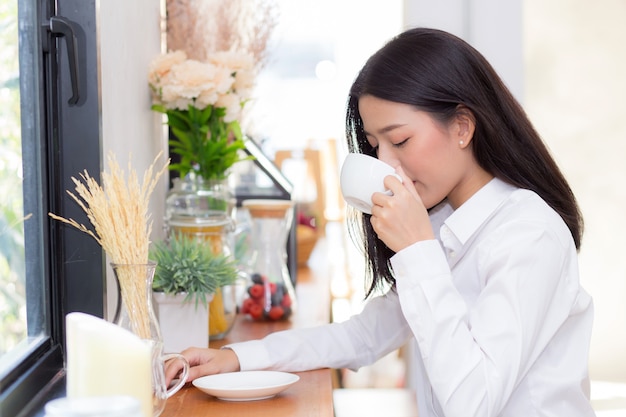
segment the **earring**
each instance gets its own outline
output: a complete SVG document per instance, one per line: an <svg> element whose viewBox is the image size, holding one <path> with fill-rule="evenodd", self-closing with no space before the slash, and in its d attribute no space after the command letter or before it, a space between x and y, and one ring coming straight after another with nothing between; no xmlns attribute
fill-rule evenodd
<svg viewBox="0 0 626 417"><path fill-rule="evenodd" d="M464 141L462 140L460 140L459 143L459 145L463 146L464 145Z"/></svg>

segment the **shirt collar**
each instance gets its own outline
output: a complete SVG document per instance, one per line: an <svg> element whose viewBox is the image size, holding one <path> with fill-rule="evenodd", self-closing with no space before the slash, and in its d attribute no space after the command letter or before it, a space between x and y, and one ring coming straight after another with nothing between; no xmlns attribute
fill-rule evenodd
<svg viewBox="0 0 626 417"><path fill-rule="evenodd" d="M496 210L502 203L502 202L517 188L497 178L494 178L485 185L449 216L444 223L463 246L479 228Z"/></svg>

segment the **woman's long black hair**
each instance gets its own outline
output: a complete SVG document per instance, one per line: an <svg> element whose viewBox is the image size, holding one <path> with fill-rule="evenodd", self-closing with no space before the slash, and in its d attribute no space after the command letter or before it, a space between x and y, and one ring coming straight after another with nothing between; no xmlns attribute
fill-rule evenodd
<svg viewBox="0 0 626 417"><path fill-rule="evenodd" d="M460 107L469 109L475 117L475 130L472 142L473 152L479 165L494 176L512 185L534 191L561 216L571 232L576 248L580 248L583 229L583 219L574 195L566 180L522 108L484 57L467 43L451 34L436 29L416 28L406 31L394 38L368 60L353 83L347 103L346 130L349 151L377 156L365 137L358 105L359 98L364 95L370 95L389 101L408 104L427 112L442 123L451 121ZM362 230L366 258L369 267L367 271L371 283L367 296L384 282L395 283L389 260L393 253L376 235L369 221L369 214L360 219L352 219L351 228Z"/></svg>

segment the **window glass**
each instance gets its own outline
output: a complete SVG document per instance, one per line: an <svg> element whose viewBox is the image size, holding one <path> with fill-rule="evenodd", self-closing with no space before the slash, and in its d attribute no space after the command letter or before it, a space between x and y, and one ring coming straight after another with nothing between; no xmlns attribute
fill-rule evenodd
<svg viewBox="0 0 626 417"><path fill-rule="evenodd" d="M38 80L42 77L38 59L38 43L34 40L39 37L37 25L32 24L36 19L34 3L20 0L10 0L0 3L0 195L2 199L0 206L0 381L6 387L22 373L16 366L34 362L33 352L40 349L45 338L49 335L50 303L46 302L49 286L44 284L44 249L43 217L42 165L40 161L41 131L39 127L41 94ZM19 17L22 24L18 24L18 9L22 10Z"/></svg>
<svg viewBox="0 0 626 417"><path fill-rule="evenodd" d="M68 311L78 311L103 316L104 254L94 239L51 220L46 213L54 212L86 224L88 220L80 208L67 197L66 190L74 188L70 177L83 170L97 174L101 164L99 96L97 90L96 0L2 0L0 4L0 362L0 415L5 416L23 415L23 410L38 406L39 394L61 386L65 335L64 318ZM68 38L76 42L77 60L70 60ZM78 92L79 102L69 101L70 96ZM68 67L76 61L78 67Z"/></svg>
<svg viewBox="0 0 626 417"><path fill-rule="evenodd" d="M0 193L2 200L0 207L0 359L27 337L24 234L24 219L22 181L22 160L20 122L20 106L17 23L17 1L8 0L0 4ZM1 365L4 361L0 360L0 373Z"/></svg>

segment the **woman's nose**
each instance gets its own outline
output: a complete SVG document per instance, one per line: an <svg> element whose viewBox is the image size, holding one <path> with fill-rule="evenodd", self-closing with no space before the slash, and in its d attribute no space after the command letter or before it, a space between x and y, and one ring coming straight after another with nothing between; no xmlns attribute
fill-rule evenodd
<svg viewBox="0 0 626 417"><path fill-rule="evenodd" d="M394 167L400 164L398 160L388 147L384 146L379 146L377 155L378 159L393 167Z"/></svg>

